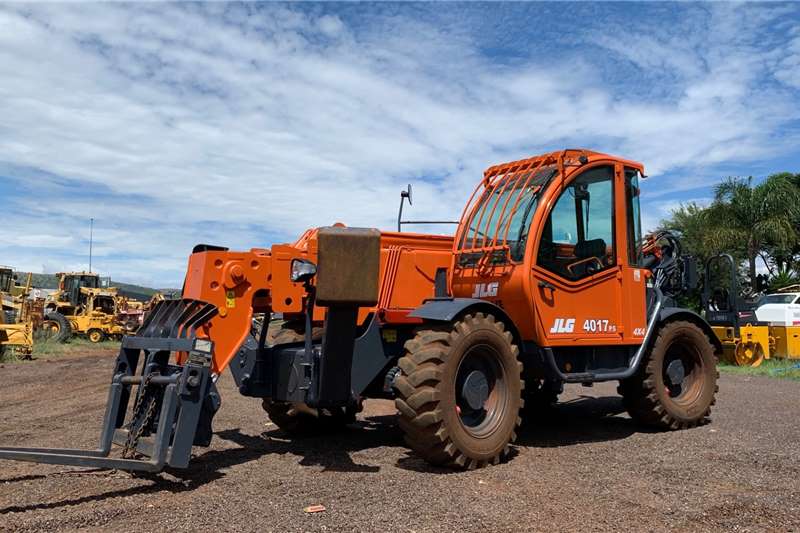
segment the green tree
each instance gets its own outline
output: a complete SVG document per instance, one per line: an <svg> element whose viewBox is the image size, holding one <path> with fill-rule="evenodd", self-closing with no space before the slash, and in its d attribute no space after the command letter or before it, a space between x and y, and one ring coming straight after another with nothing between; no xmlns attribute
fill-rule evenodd
<svg viewBox="0 0 800 533"><path fill-rule="evenodd" d="M800 272L800 243L796 240L788 244L768 241L762 254L762 258L767 265L771 276L777 276L781 273L796 273ZM800 174L794 174L785 172L772 175L771 179L785 179L789 181L800 191ZM796 232L800 233L800 216L796 216L794 220L792 221Z"/></svg>
<svg viewBox="0 0 800 533"><path fill-rule="evenodd" d="M696 257L701 264L705 264L705 262L713 253L706 240L707 224L706 209L694 202L690 202L672 210L669 218L661 221L660 228L669 230L677 234L680 239L682 252Z"/></svg>
<svg viewBox="0 0 800 533"><path fill-rule="evenodd" d="M755 290L756 280L756 259L769 243L787 249L796 244L797 236L795 223L800 217L800 190L786 174L771 176L759 184L753 185L753 178L729 178L715 187L714 202L705 210L704 217L707 222L705 242L714 250L722 251L743 247L748 264L750 282Z"/></svg>

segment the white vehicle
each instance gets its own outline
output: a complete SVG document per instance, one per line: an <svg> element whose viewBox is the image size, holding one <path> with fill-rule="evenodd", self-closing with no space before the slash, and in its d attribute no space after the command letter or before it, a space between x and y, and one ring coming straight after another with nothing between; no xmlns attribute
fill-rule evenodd
<svg viewBox="0 0 800 533"><path fill-rule="evenodd" d="M788 326L793 326L800 325L800 292L785 292L766 295L759 302L756 311L756 317L759 322L766 322L771 325Z"/></svg>

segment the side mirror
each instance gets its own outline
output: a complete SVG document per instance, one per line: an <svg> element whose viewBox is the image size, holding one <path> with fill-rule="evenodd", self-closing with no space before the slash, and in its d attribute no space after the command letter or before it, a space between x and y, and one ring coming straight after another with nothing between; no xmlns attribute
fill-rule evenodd
<svg viewBox="0 0 800 533"><path fill-rule="evenodd" d="M408 200L409 205L413 205L412 200L412 187L410 183L409 183L406 190L400 192L401 200L398 213L397 224L397 232L402 232L402 218L403 208L405 200Z"/></svg>
<svg viewBox="0 0 800 533"><path fill-rule="evenodd" d="M587 185L583 184L579 184L581 185L576 186L574 190L575 200L590 200L590 194Z"/></svg>
<svg viewBox="0 0 800 533"><path fill-rule="evenodd" d="M401 191L401 203L403 198L407 199L409 204L409 205L413 205L412 198L412 185L409 183L407 186L407 190L405 191Z"/></svg>

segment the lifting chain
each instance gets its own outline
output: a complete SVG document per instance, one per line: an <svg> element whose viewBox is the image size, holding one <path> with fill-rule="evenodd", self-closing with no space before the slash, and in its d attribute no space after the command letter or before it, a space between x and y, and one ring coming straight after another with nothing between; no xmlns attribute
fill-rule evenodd
<svg viewBox="0 0 800 533"><path fill-rule="evenodd" d="M144 377L140 385L140 390L135 403L132 414L131 421L129 425L127 438L122 453L122 458L131 458L135 455L139 440L145 431L153 421L157 399L155 394L148 394L149 383L153 375L152 372ZM145 409L142 409L145 396L148 396ZM137 420L142 420L138 423L137 424Z"/></svg>

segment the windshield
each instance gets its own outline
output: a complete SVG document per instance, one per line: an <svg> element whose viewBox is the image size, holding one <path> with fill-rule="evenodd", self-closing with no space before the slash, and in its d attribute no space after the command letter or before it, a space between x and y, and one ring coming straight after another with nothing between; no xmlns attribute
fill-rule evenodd
<svg viewBox="0 0 800 533"><path fill-rule="evenodd" d="M484 190L478 202L468 217L469 224L459 243L459 250L477 251L485 247L507 246L511 260L516 262L523 260L531 219L537 205L538 191L556 174L556 169L551 166L531 171L507 174L496 180ZM493 262L507 260L506 253L493 254Z"/></svg>
<svg viewBox="0 0 800 533"><path fill-rule="evenodd" d="M798 295L793 293L788 294L774 294L765 296L760 303L761 305L770 304L790 304L796 299Z"/></svg>
<svg viewBox="0 0 800 533"><path fill-rule="evenodd" d="M7 270L2 270L0 273L0 292L10 292L11 288L12 276L12 272Z"/></svg>

